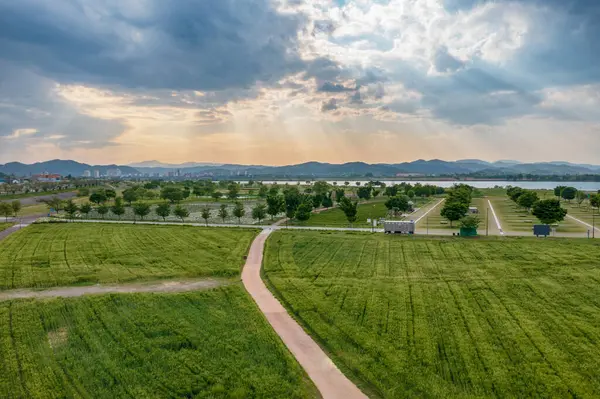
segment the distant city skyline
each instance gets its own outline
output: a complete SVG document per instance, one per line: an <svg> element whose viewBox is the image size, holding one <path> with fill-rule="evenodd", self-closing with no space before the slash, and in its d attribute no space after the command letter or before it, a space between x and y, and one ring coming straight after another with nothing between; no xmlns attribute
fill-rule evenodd
<svg viewBox="0 0 600 399"><path fill-rule="evenodd" d="M199 162L284 165L315 161L335 163L362 161L369 163L396 163L418 159L516 159L527 162L557 160L600 165L600 93L599 2L590 0L381 0L286 0L165 2L161 0L82 1L19 0L0 5L0 163L19 161L29 163L50 159L72 159L91 164L127 164L155 159L170 163Z"/></svg>

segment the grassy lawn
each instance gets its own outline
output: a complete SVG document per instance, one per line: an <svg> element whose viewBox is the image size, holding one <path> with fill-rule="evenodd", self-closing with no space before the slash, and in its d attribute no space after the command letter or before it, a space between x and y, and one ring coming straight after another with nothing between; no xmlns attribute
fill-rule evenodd
<svg viewBox="0 0 600 399"><path fill-rule="evenodd" d="M68 192L74 192L74 189L69 189L65 190L56 190L52 191L34 192L27 193L13 194L4 195L4 194L0 195L0 201L26 198L42 196L50 195Z"/></svg>
<svg viewBox="0 0 600 399"><path fill-rule="evenodd" d="M436 230L443 230L458 231L460 222L458 221L453 222L451 227L450 223L446 218L442 217L440 213L445 203L441 203L424 218L419 221L418 228L425 228L428 223L429 229ZM487 201L482 198L473 198L471 205L479 209L479 214L477 215L482 220L479 228L480 232L485 230L485 221L487 205Z"/></svg>
<svg viewBox="0 0 600 399"><path fill-rule="evenodd" d="M317 396L316 390L280 341L243 288L238 284L214 290L182 294L150 294L112 295L40 301L16 301L0 303L0 391L3 397L44 398L57 397L122 398L308 398Z"/></svg>
<svg viewBox="0 0 600 399"><path fill-rule="evenodd" d="M536 217L517 205L506 196L502 197L491 197L490 200L504 230L511 232L532 232L533 224L542 224ZM587 231L585 227L569 218L564 218L566 219L558 224L557 232L578 233L583 233ZM549 195L547 198L551 198Z"/></svg>
<svg viewBox="0 0 600 399"><path fill-rule="evenodd" d="M0 222L0 231L2 231L12 226L14 224L12 223L8 223Z"/></svg>
<svg viewBox="0 0 600 399"><path fill-rule="evenodd" d="M433 397L438 398L493 397L600 397L600 270L600 244L591 240L573 239L500 238L480 239L405 237L335 232L279 231L269 237L264 265L266 282L290 311L331 355L336 364L372 397Z"/></svg>
<svg viewBox="0 0 600 399"><path fill-rule="evenodd" d="M388 216L388 211L384 204L387 198L383 197L367 202L359 203L358 209L357 220L352 227L370 227L366 219L377 219L382 218L403 220L402 217L395 218ZM321 226L344 227L350 226L345 215L339 208L336 207L316 214L312 214L309 220L305 222L294 221L293 225L302 226ZM423 199L419 198L414 200L416 207L426 206L432 199Z"/></svg>
<svg viewBox="0 0 600 399"><path fill-rule="evenodd" d="M79 284L109 283L178 277L231 277L238 276L249 246L257 231L245 229L210 229L181 226L165 226L65 223L33 225L11 235L0 243L0 289L27 287L42 287Z"/></svg>
<svg viewBox="0 0 600 399"><path fill-rule="evenodd" d="M568 210L568 214L574 217L590 224L594 224L596 227L600 227L600 214L599 210L594 208L588 207L588 202L586 201L579 206L576 202L568 203L563 201L562 206Z"/></svg>

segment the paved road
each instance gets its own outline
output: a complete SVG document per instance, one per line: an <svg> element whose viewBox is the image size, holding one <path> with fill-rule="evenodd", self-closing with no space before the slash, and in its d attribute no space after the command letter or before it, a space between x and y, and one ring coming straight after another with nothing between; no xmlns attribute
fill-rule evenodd
<svg viewBox="0 0 600 399"><path fill-rule="evenodd" d="M265 241L273 230L267 228L256 237L251 246L246 263L242 272L242 280L245 287L257 304L273 328L310 377L324 398L338 398L343 399L366 398L364 394L345 376L340 371L319 346L288 313L267 288L262 280L260 275Z"/></svg>
<svg viewBox="0 0 600 399"><path fill-rule="evenodd" d="M0 301L29 298L75 297L87 295L94 295L114 293L147 293L151 292L160 293L169 293L193 291L213 288L226 284L226 282L217 280L205 279L203 280L182 280L164 281L149 283L110 285L79 286L71 287L58 287L45 290L36 290L24 289L0 291Z"/></svg>
<svg viewBox="0 0 600 399"><path fill-rule="evenodd" d="M25 217L21 219L14 225L2 231L0 231L0 241L7 237L9 235L23 228L28 226L34 222L40 217L38 216L28 216L30 217ZM9 220L13 221L13 219Z"/></svg>
<svg viewBox="0 0 600 399"><path fill-rule="evenodd" d="M76 196L76 192L61 192L61 193L46 195L37 196L33 197L19 198L17 199L21 202L22 206L28 206L37 204L42 200L50 199L56 197L61 198L59 199L66 200L72 198ZM8 200L0 200L0 202L11 202L15 199L10 199Z"/></svg>

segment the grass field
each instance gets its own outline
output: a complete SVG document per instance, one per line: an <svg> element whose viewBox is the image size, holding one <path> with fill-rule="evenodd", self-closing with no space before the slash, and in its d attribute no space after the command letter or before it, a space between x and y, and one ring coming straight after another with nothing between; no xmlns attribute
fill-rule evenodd
<svg viewBox="0 0 600 399"><path fill-rule="evenodd" d="M600 272L600 243L581 239L496 238L472 240L445 238L405 237L334 232L301 232L279 231L269 238L264 266L267 283L290 311L331 355L337 365L372 397L434 397L438 398L495 397L600 397Z"/></svg>
<svg viewBox="0 0 600 399"><path fill-rule="evenodd" d="M532 232L533 225L542 223L537 218L516 204L506 196L502 197L493 197L489 198L499 219L504 231L513 232ZM559 223L556 232L579 233L584 233L588 230L585 227L569 218L565 218L565 220ZM549 195L547 198L551 198Z"/></svg>
<svg viewBox="0 0 600 399"><path fill-rule="evenodd" d="M357 220L352 227L370 227L366 219L379 219L381 218L402 220L402 217L394 218L388 216L388 211L384 204L387 199L385 196L371 201L359 204L358 209ZM320 226L343 227L348 227L349 224L344 213L338 207L311 215L309 221L303 222L296 221L292 224L299 226ZM432 199L423 199L419 198L414 200L416 207L426 206Z"/></svg>
<svg viewBox="0 0 600 399"><path fill-rule="evenodd" d="M70 189L65 190L59 190L49 191L35 192L15 194L0 194L0 201L19 199L26 198L41 196L50 195L68 192L73 192L76 190Z"/></svg>
<svg viewBox="0 0 600 399"><path fill-rule="evenodd" d="M12 223L8 223L0 222L0 231L2 231L12 226L14 224Z"/></svg>
<svg viewBox="0 0 600 399"><path fill-rule="evenodd" d="M27 287L41 287L80 284L108 283L178 277L229 277L238 276L249 246L257 231L245 229L206 229L198 227L68 223L33 225L11 235L0 242L0 289Z"/></svg>
<svg viewBox="0 0 600 399"><path fill-rule="evenodd" d="M590 224L594 224L596 227L600 227L600 212L596 209L589 207L587 201L580 206L574 202L570 203L563 201L561 205L568 210L568 214L574 217Z"/></svg>
<svg viewBox="0 0 600 399"><path fill-rule="evenodd" d="M421 219L418 224L418 228L424 228L428 224L430 230L453 230L458 231L460 222L458 221L453 222L451 227L450 223L446 218L442 217L440 213L445 203L441 203L432 211L426 217ZM485 221L487 205L487 201L482 198L473 198L470 206L478 207L479 213L478 215L481 220L479 231L485 230Z"/></svg>
<svg viewBox="0 0 600 399"><path fill-rule="evenodd" d="M214 290L182 294L154 294L112 295L42 301L24 301L0 302L0 390L2 397L15 398L224 398L308 398L317 396L316 390L290 355L242 287L238 284Z"/></svg>

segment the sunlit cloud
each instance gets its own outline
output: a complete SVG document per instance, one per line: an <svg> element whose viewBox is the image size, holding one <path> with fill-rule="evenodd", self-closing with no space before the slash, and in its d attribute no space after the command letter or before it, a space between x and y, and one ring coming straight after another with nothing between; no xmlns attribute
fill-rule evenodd
<svg viewBox="0 0 600 399"><path fill-rule="evenodd" d="M600 79L599 52L592 52L600 30L592 21L600 12L592 2L569 8L559 1L369 0L259 0L251 4L223 1L210 8L202 0L170 4L168 14L159 0L113 2L103 0L88 4L80 0L60 4L46 0L24 0L0 4L0 119L0 162L65 157L95 163L125 163L150 159L177 162L189 160L242 163L282 164L317 160L335 162L362 160L369 162L396 162L418 158L465 158L542 160L559 159L599 163ZM532 153L528 145L540 149Z"/></svg>

